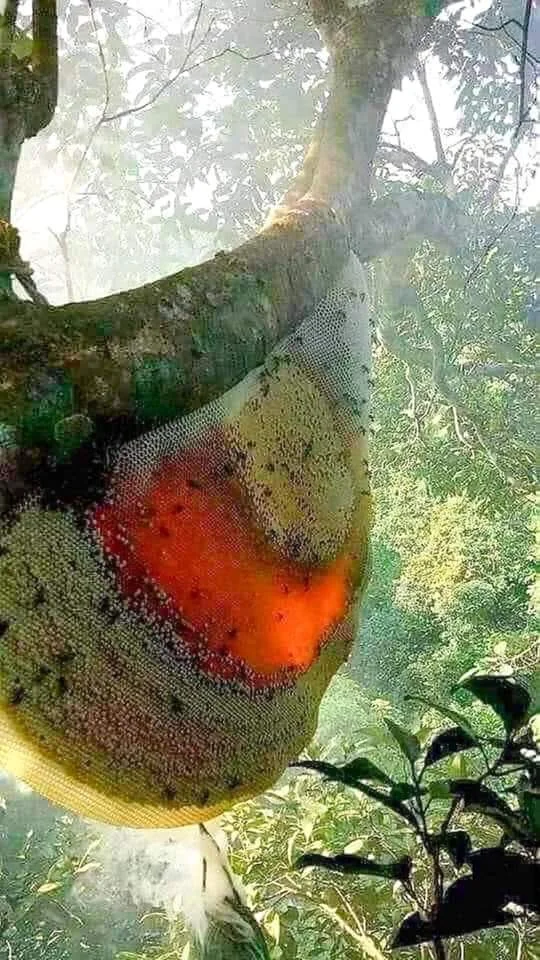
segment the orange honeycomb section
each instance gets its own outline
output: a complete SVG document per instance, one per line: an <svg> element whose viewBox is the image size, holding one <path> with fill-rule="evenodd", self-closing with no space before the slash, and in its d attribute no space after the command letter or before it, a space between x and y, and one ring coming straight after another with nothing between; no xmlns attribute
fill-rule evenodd
<svg viewBox="0 0 540 960"><path fill-rule="evenodd" d="M350 598L351 558L346 554L324 569L312 569L290 562L271 549L253 527L230 466L215 449L211 472L196 455L184 454L181 462L166 462L153 476L136 502L132 493L124 501L121 495L95 509L92 521L106 553L116 562L118 585L125 596L144 597L145 606L165 619L177 615L207 653L204 659L205 666L217 675L231 676L230 654L264 676L284 669L305 670L314 660L327 633L344 617ZM168 597L167 606L156 596L158 590Z"/></svg>

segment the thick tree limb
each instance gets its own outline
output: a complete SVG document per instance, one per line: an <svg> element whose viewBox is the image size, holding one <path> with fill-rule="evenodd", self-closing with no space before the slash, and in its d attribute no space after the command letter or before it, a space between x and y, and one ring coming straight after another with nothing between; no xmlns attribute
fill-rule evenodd
<svg viewBox="0 0 540 960"><path fill-rule="evenodd" d="M364 262L382 255L403 240L415 237L429 239L453 249L459 247L466 229L470 230L470 224L466 216L455 202L442 194L425 193L411 189L380 198L371 203L366 203L359 211L360 226L353 236L352 243L354 250Z"/></svg>
<svg viewBox="0 0 540 960"><path fill-rule="evenodd" d="M35 135L51 121L56 106L58 65L57 59L56 10L55 0L33 0L33 29L32 54L30 58L16 58L12 52L12 43L15 37L17 4L12 2L6 8L7 19L0 45L0 218L9 222L14 181L20 153L24 140Z"/></svg>
<svg viewBox="0 0 540 960"><path fill-rule="evenodd" d="M95 301L45 309L22 303L0 306L0 384L0 421L17 423L29 382L39 369L52 368L67 371L76 388L79 410L91 414L134 413L134 375L148 357L164 357L174 363L178 412L190 410L214 398L263 361L269 350L297 324L319 301L349 252L348 238L332 213L309 206L277 222L231 254L219 253L214 259L142 287Z"/></svg>
<svg viewBox="0 0 540 960"><path fill-rule="evenodd" d="M221 254L206 263L136 289L88 303L72 304L38 311L24 302L0 309L0 375L4 384L0 394L0 420L15 421L36 364L66 371L76 386L79 409L87 414L134 413L134 380L141 363L153 356L166 357L175 362L178 411L186 411L209 401L232 385L251 368L261 363L269 350L314 308L347 255L352 240L331 212L306 201L231 254ZM352 246L363 261L377 257L404 238L429 235L433 240L450 244L461 234L461 212L445 197L411 190L364 205Z"/></svg>
<svg viewBox="0 0 540 960"><path fill-rule="evenodd" d="M420 15L421 6L418 0L381 0L352 10L343 0L311 0L313 17L332 55L333 71L332 88L325 113L308 154L310 187L303 195L328 203L338 214L349 229L354 227L359 209L370 196L373 161L380 131L391 93L410 64L432 23L431 18ZM305 168L302 173L306 187Z"/></svg>
<svg viewBox="0 0 540 960"><path fill-rule="evenodd" d="M51 368L65 372L74 387L77 411L94 418L134 414L137 378L147 362L163 359L173 371L171 391L174 410L179 414L213 399L261 362L279 339L291 331L322 297L353 246L363 259L379 255L390 243L426 228L447 240L449 211L454 224L456 215L444 198L430 198L431 212L422 194L383 199L369 206L372 165L379 131L392 90L433 21L418 15L419 0L385 0L352 12L342 0L311 0L314 16L327 41L334 61L334 90L296 190L270 223L259 235L230 254L221 254L206 263L136 289L88 303L43 309L23 303L0 305L0 421L19 424L33 378ZM35 64L51 90L56 62L49 49L53 37L52 0L34 0Z"/></svg>
<svg viewBox="0 0 540 960"><path fill-rule="evenodd" d="M3 18L3 24L0 28L0 49L5 48L10 48L15 34L17 16L19 4L19 0L7 0L5 7Z"/></svg>

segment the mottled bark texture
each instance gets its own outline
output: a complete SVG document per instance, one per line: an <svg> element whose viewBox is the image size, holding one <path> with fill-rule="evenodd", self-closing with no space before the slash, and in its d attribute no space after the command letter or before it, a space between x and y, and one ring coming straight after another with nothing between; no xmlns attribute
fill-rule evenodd
<svg viewBox="0 0 540 960"><path fill-rule="evenodd" d="M366 261L408 233L429 229L443 235L450 204L443 198L427 212L427 198L412 191L409 197L370 203L370 184L377 139L391 92L427 35L431 19L421 16L418 0L382 0L353 11L341 0L311 0L312 13L333 58L333 90L303 171L262 232L232 253L221 253L209 261L147 285L95 301L54 307L0 301L0 422L16 428L20 445L30 446L34 441L20 433L45 370L56 383L64 376L69 382L69 415L107 422L120 416L140 416L141 385L151 378L164 395L161 410L177 415L213 399L263 360L272 347L313 309L353 248ZM34 0L32 83L19 62L11 71L9 81L0 83L0 124L12 123L11 154L4 148L0 163L10 191L20 143L51 119L56 95L55 5L49 0Z"/></svg>
<svg viewBox="0 0 540 960"><path fill-rule="evenodd" d="M35 290L31 281L31 272L18 256L18 239L7 226L10 220L13 191L18 164L23 143L49 124L56 108L58 81L56 0L34 0L33 6L31 50L27 55L23 42L24 37L17 29L18 0L8 0L0 26L0 299L5 301L11 299L11 277L18 276L31 295Z"/></svg>

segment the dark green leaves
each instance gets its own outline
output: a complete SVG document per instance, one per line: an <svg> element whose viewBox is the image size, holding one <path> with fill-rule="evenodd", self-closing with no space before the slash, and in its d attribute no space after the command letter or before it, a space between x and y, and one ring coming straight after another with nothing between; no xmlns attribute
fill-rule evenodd
<svg viewBox="0 0 540 960"><path fill-rule="evenodd" d="M321 867L325 869L345 874L364 874L382 877L386 879L405 882L409 879L412 863L410 857L406 856L394 862L382 863L360 856L350 854L341 854L334 856L326 856L315 853L306 853L296 861L295 867L301 869L312 866Z"/></svg>
<svg viewBox="0 0 540 960"><path fill-rule="evenodd" d="M425 765L429 766L444 758L477 745L476 740L465 730L458 726L444 731L433 738L428 748L425 759Z"/></svg>
<svg viewBox="0 0 540 960"><path fill-rule="evenodd" d="M452 794L459 797L463 802L464 806L474 809L485 810L495 810L499 812L511 815L513 811L510 807L499 795L489 788L475 780L461 779L449 781L450 790Z"/></svg>
<svg viewBox="0 0 540 960"><path fill-rule="evenodd" d="M461 869L467 861L472 848L470 836L465 830L456 830L454 831L448 831L443 834L439 834L434 840L437 845L448 853L456 867Z"/></svg>
<svg viewBox="0 0 540 960"><path fill-rule="evenodd" d="M416 828L417 824L416 817L401 799L403 795L410 796L409 784L396 784L381 770L369 761L363 758L359 758L342 767L321 761L299 761L290 765L314 772L319 773L331 780L355 788L400 816ZM376 788L363 781L368 779L375 780L387 787L391 787L389 791Z"/></svg>
<svg viewBox="0 0 540 960"><path fill-rule="evenodd" d="M520 728L526 720L531 702L531 698L527 688L514 677L494 675L478 675L468 677L458 684L458 688L467 690L484 703L488 705L496 712L503 722L508 734Z"/></svg>
<svg viewBox="0 0 540 960"><path fill-rule="evenodd" d="M432 700L414 696L406 698L425 704L451 719L453 726L434 734L424 749L416 735L390 719L384 721L409 767L408 779L397 783L365 757L339 767L316 761L295 764L356 789L406 820L434 866L431 880L435 894L425 911L412 912L403 920L393 939L392 948L412 947L424 943L434 943L513 922L517 909L526 915L540 910L540 864L536 859L540 844L540 767L537 741L531 723L525 724L530 711L530 697L525 687L512 677L469 675L459 684L496 712L506 728L495 737L477 735L465 716ZM365 874L405 883L408 891L414 890L417 904L422 902L416 890L416 874L408 857L386 863L351 854L328 856L313 852L298 859L299 868L314 866L345 874ZM501 838L497 847L473 850L471 837L458 820L465 809L493 821L500 828ZM470 749L477 749L477 778L435 779L431 766ZM462 875L455 880L447 858ZM438 885L436 870L442 875L443 883Z"/></svg>
<svg viewBox="0 0 540 960"><path fill-rule="evenodd" d="M540 846L540 791L537 789L524 790L521 797L521 805L531 830L534 839Z"/></svg>
<svg viewBox="0 0 540 960"><path fill-rule="evenodd" d="M392 780L387 774L368 759L366 758L357 758L342 767L342 771L348 778L356 780L372 780L389 785L392 784Z"/></svg>
<svg viewBox="0 0 540 960"><path fill-rule="evenodd" d="M445 706L430 698L414 695L405 695L404 700L410 702L418 702L435 710L452 721L458 726L470 734L471 737L474 737L474 732L469 722L466 717L454 710Z"/></svg>
<svg viewBox="0 0 540 960"><path fill-rule="evenodd" d="M494 895L490 885L479 879L472 876L462 876L450 885L444 895L443 900L433 920L433 933L442 938L462 935L479 930L507 924L513 919L511 914L504 911L505 899Z"/></svg>
<svg viewBox="0 0 540 960"><path fill-rule="evenodd" d="M413 734L390 719L386 717L384 721L390 732L398 744L402 752L407 758L412 766L421 754L421 746L417 737Z"/></svg>
<svg viewBox="0 0 540 960"><path fill-rule="evenodd" d="M498 823L504 830L508 834L519 842L531 847L532 839L528 832L526 823L520 815L513 810L499 794L479 782L472 780L450 780L449 784L450 790L453 795L460 798L464 806L481 813Z"/></svg>
<svg viewBox="0 0 540 960"><path fill-rule="evenodd" d="M402 948L419 944L427 941L432 938L432 926L430 922L417 911L406 916L397 931L391 943L391 949Z"/></svg>
<svg viewBox="0 0 540 960"><path fill-rule="evenodd" d="M486 889L490 898L500 906L510 902L518 903L525 909L540 911L540 863L536 862L520 853L506 851L500 847L480 849L471 854L469 859L472 869L473 878Z"/></svg>
<svg viewBox="0 0 540 960"><path fill-rule="evenodd" d="M390 799L397 801L405 801L411 799L419 794L424 794L428 791L422 788L418 788L412 784L405 782L394 783L390 791Z"/></svg>
<svg viewBox="0 0 540 960"><path fill-rule="evenodd" d="M460 877L447 888L441 902L430 921L417 912L406 917L397 932L392 943L393 948L417 945L438 938L453 937L511 922L513 918L512 914L507 908L510 903L516 903L526 910L540 911L540 865L520 854L506 851L498 847L479 850L467 856L472 868L472 875Z"/></svg>
<svg viewBox="0 0 540 960"><path fill-rule="evenodd" d="M290 765L318 773L333 781L341 783L351 787L358 787L360 781L371 780L391 786L393 782L387 774L366 758L358 758L342 766L336 765L322 761L300 761Z"/></svg>

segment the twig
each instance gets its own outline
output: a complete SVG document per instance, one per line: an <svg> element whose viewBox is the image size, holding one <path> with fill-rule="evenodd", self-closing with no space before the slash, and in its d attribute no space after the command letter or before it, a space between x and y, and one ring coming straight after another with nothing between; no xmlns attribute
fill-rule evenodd
<svg viewBox="0 0 540 960"><path fill-rule="evenodd" d="M511 142L504 154L499 165L497 172L491 183L486 195L488 202L492 201L499 187L503 180L505 172L509 162L515 154L517 148L521 137L525 128L520 126L513 137Z"/></svg>
<svg viewBox="0 0 540 960"><path fill-rule="evenodd" d="M371 937L367 936L364 932L360 933L355 930L340 914L337 910L324 903L319 901L312 897L304 891L293 886L288 888L284 888L281 898L292 894L296 897L309 903L332 919L363 951L366 960L384 960L383 954L379 951Z"/></svg>
<svg viewBox="0 0 540 960"><path fill-rule="evenodd" d="M410 366L408 363L404 363L404 373L406 381L409 387L410 395L410 408L409 408L411 419L414 421L417 441L421 439L421 425L417 410L416 395L416 388L412 378Z"/></svg>
<svg viewBox="0 0 540 960"><path fill-rule="evenodd" d="M396 160L400 160L411 167L417 168L418 174L431 174L436 175L436 171L433 170L432 164L424 160L412 151L384 140L379 142L379 150L383 151L387 151L394 154Z"/></svg>
<svg viewBox="0 0 540 960"><path fill-rule="evenodd" d="M193 64L180 67L171 78L168 79L154 94L141 104L115 113L103 118L102 123L107 123L141 111L152 105L162 94L167 89L175 83L181 75L189 71L194 70L203 65L214 61L229 53L239 57L245 61L257 60L270 55L271 51L265 51L258 54L251 55L247 55L236 49L229 46L224 48L219 52L201 60Z"/></svg>
<svg viewBox="0 0 540 960"><path fill-rule="evenodd" d="M65 228L59 235L49 227L49 231L57 243L63 258L66 288L68 298L71 303L75 300L75 295L71 267L67 242L67 238L70 227L70 218L68 218Z"/></svg>
<svg viewBox="0 0 540 960"><path fill-rule="evenodd" d="M529 107L525 108L526 86L526 74L529 30L532 11L532 0L526 0L525 13L523 28L520 63L520 91L518 115L518 124L514 134L514 138L516 137L522 124L525 120L526 116L529 111Z"/></svg>
<svg viewBox="0 0 540 960"><path fill-rule="evenodd" d="M397 141L400 148L402 147L401 139L401 135L398 126L400 124L408 121L409 120L415 120L414 115L410 113L404 117L397 119L393 120L393 124Z"/></svg>
<svg viewBox="0 0 540 960"><path fill-rule="evenodd" d="M104 51L98 35L98 29L93 4L93 0L87 0L91 20L95 35L98 48L98 53L101 64L103 74L105 91L104 101L101 114L92 129L74 173L68 193L68 197L70 196L96 135L102 124L108 108L110 99L110 87L108 73Z"/></svg>
<svg viewBox="0 0 540 960"><path fill-rule="evenodd" d="M452 405L452 412L454 425L454 429L457 437L460 443L465 446L472 450L474 449L465 436L462 431L461 426L459 419L459 414L457 409L455 405Z"/></svg>
<svg viewBox="0 0 540 960"><path fill-rule="evenodd" d="M365 928L360 922L359 918L346 898L337 885L333 883L329 883L330 888L337 894L343 905L348 912L356 926L361 934L365 934Z"/></svg>
<svg viewBox="0 0 540 960"><path fill-rule="evenodd" d="M494 33L502 31L512 42L522 47L522 42L512 35L506 28L511 24L516 25L523 33L524 25L514 18L509 18L498 25L487 25L465 21L475 28L488 33ZM540 63L540 59L527 50L527 59L532 63Z"/></svg>
<svg viewBox="0 0 540 960"><path fill-rule="evenodd" d="M497 234L489 239L485 245L481 255L466 276L464 284L464 289L469 285L472 279L477 275L490 252L511 225L517 215L518 209L518 203L516 202L509 218Z"/></svg>

